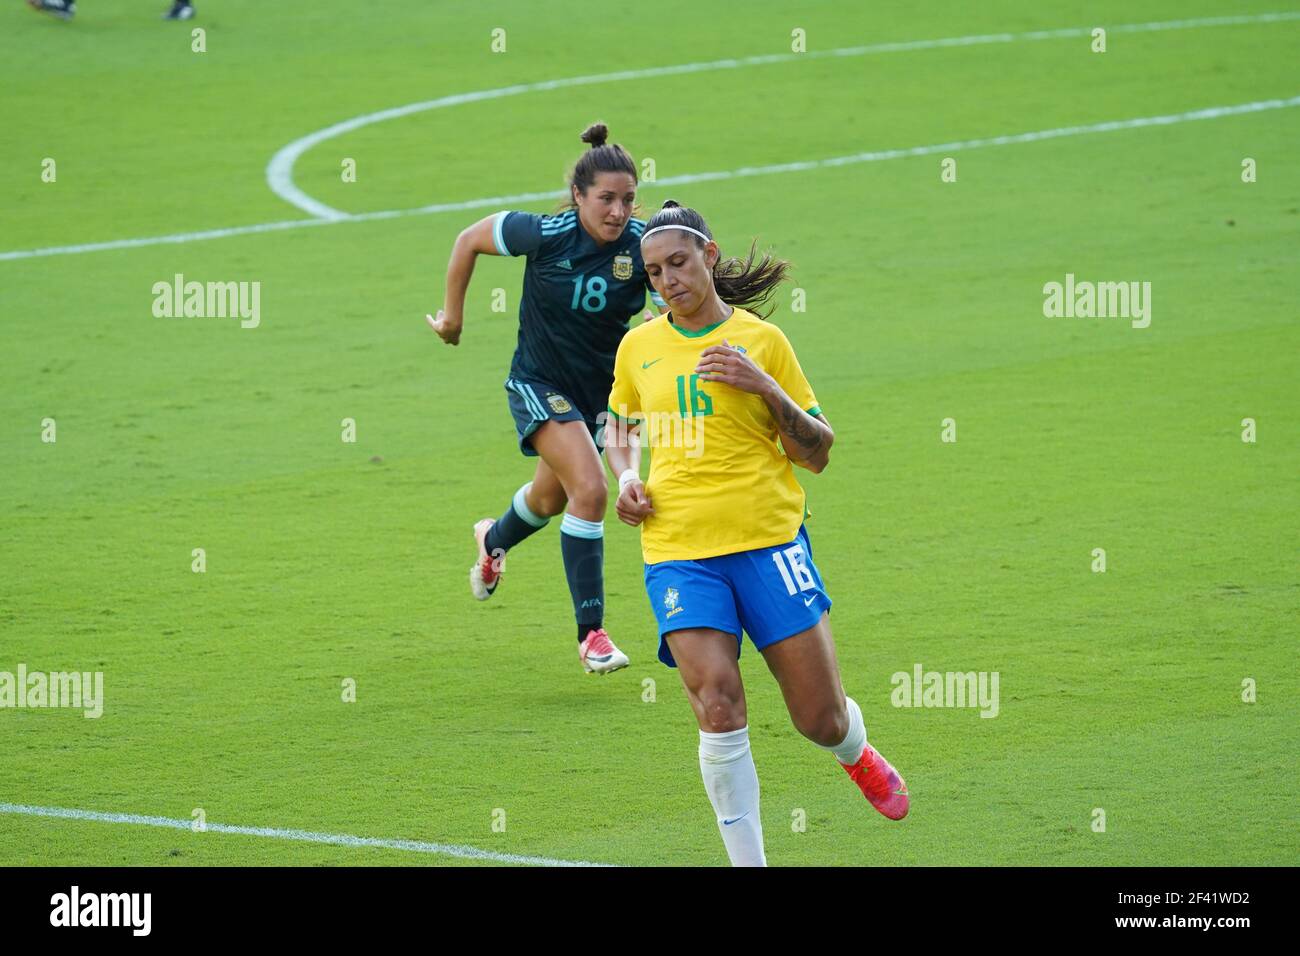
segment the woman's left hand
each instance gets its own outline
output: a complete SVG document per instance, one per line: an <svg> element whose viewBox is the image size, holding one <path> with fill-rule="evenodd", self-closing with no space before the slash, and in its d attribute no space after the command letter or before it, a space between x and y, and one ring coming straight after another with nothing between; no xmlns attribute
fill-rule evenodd
<svg viewBox="0 0 1300 956"><path fill-rule="evenodd" d="M695 371L702 381L717 381L749 393L762 394L774 381L749 358L747 354L734 348L724 339L721 345L710 346L702 352Z"/></svg>

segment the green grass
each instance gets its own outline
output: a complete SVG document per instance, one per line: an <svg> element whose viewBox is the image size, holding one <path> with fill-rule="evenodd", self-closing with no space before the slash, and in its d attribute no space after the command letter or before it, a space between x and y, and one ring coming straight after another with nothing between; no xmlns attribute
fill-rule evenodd
<svg viewBox="0 0 1300 956"><path fill-rule="evenodd" d="M832 761L792 730L774 683L750 646L742 659L772 864L1288 864L1297 858L1296 557L1300 431L1295 370L1300 109L958 152L958 182L940 183L938 156L641 190L650 209L669 196L702 209L727 250L760 240L791 261L809 309L777 312L838 435L830 469L804 481L816 559L836 603L833 621L846 688L862 705L872 739L908 777L914 810L899 826L876 816ZM465 588L472 520L500 512L531 466L517 454L503 389L516 323L487 309L494 286L516 307L523 263L490 258L477 265L461 347L442 348L421 319L439 303L450 242L481 211L360 222L179 244L0 262L0 670L103 670L108 701L99 721L61 710L0 710L0 801L212 821L461 844L510 853L639 865L726 863L697 769L695 724L675 674L658 664L636 533L608 518L608 626L634 666L602 680L581 674L553 528L517 550L499 596L479 606ZM1096 3L1084 22L1070 4L876 5L749 3L742 18L678 1L597 11L579 3L405 4L376 16L347 2L210 4L192 25L159 24L148 5L86 0L73 24L48 21L13 3L0 10L7 148L0 154L1 252L301 218L265 186L266 161L291 139L354 115L453 93L647 66L788 51L791 28L806 28L810 48L1281 10L1270 3ZM585 123L598 118L663 177L1229 105L1300 94L1300 21L1111 35L1106 55L1073 38L820 59L535 93L414 115L329 141L301 158L295 180L311 195L352 213L557 188ZM448 857L0 814L0 864L448 864ZM261 281L263 323L153 318L151 286L180 272L190 279ZM1152 282L1153 322L1043 318L1042 285L1065 276ZM891 673L925 669L1000 672L1001 713L890 707ZM508 53L488 53L489 30L507 28ZM191 27L207 27L207 54L189 52ZM358 159L358 183L338 181L343 156ZM342 418L357 420L357 444L339 441ZM1258 183L1239 180L1245 156L1258 160ZM1258 443L1239 440L1244 417L1258 421ZM45 156L57 159L58 182L39 181ZM57 443L39 441L44 417L57 419ZM946 417L958 421L957 444L938 440ZM356 679L357 703L340 701L343 679ZM1240 701L1246 677L1258 682L1258 702ZM1089 570L1097 547L1107 550L1106 574ZM58 76L58 101L32 89ZM208 572L189 571L200 546Z"/></svg>

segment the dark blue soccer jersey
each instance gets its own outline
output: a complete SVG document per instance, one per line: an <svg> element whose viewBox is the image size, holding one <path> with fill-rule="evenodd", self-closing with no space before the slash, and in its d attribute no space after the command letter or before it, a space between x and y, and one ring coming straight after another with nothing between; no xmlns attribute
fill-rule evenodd
<svg viewBox="0 0 1300 956"><path fill-rule="evenodd" d="M652 290L640 254L640 237L645 227L644 220L630 218L620 239L600 247L578 221L575 209L553 216L514 211L497 214L494 223L494 241L499 254L527 257L521 301L518 343L511 364L511 378L549 384L570 397L590 420L605 411L612 382L615 355L630 320L644 308L648 289L657 303L663 302Z"/></svg>

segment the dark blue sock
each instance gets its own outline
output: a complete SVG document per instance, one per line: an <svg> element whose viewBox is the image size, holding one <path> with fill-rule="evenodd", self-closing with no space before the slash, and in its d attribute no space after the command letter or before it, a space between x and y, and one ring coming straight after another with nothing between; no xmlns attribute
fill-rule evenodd
<svg viewBox="0 0 1300 956"><path fill-rule="evenodd" d="M516 493L511 505L489 530L485 538L485 546L488 554L504 553L546 525L550 519L537 516L528 507L525 500L526 490L530 487L530 483L521 487Z"/></svg>
<svg viewBox="0 0 1300 956"><path fill-rule="evenodd" d="M583 641L590 630L601 628L603 620L603 522L588 521L566 513L561 525L561 542L562 554L578 627L578 642Z"/></svg>

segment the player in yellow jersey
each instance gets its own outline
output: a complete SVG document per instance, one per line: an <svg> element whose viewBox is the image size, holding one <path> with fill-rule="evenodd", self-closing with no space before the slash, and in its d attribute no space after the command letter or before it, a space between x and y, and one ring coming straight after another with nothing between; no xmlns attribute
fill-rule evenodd
<svg viewBox="0 0 1300 956"><path fill-rule="evenodd" d="M616 510L623 523L641 526L647 594L658 621L660 660L678 669L700 726L700 769L732 865L765 865L756 770L750 753L745 696L738 664L742 631L748 634L779 683L793 723L804 736L833 753L875 808L892 820L908 813L909 793L899 773L867 742L861 708L842 689L828 615L830 604L805 531L805 495L794 475L792 462L820 473L826 466L834 435L784 333L743 306L761 306L785 276L787 263L767 257L723 260L700 213L670 201L648 222L640 244L647 275L671 311L628 332L617 351L605 438L608 463L620 477ZM639 444L652 447L651 472L644 484L639 475Z"/></svg>

